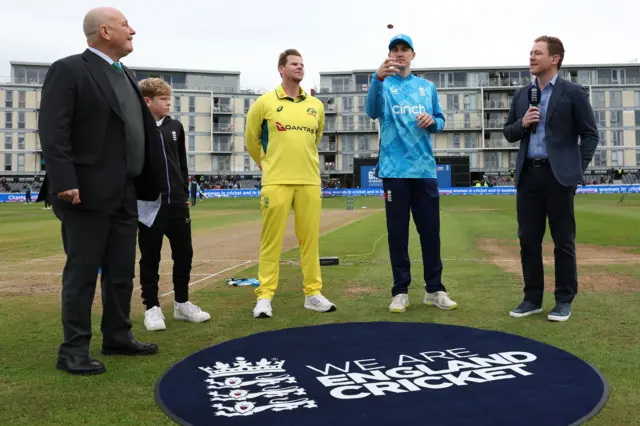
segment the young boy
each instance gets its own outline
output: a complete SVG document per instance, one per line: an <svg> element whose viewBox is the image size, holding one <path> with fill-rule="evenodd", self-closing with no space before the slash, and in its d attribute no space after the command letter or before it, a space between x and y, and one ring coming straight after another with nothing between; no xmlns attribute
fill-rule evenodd
<svg viewBox="0 0 640 426"><path fill-rule="evenodd" d="M188 289L193 255L188 198L188 172L184 130L180 121L172 119L167 115L171 107L172 91L169 85L159 78L148 78L139 83L141 92L150 111L156 119L164 154L162 168L162 179L166 181L166 188L161 191L161 207L151 228L139 222L139 247L141 252L140 267L140 276L143 302L146 308L144 325L150 331L166 329L165 318L161 310L158 295L159 267L163 237L167 235L171 247L173 263L173 280L175 296L174 307L174 319L195 322L203 322L210 319L210 314L202 310L188 300Z"/></svg>

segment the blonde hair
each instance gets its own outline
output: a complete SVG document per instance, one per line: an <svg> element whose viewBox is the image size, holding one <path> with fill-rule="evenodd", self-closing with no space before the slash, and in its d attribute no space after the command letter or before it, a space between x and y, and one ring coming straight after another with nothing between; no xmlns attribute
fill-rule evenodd
<svg viewBox="0 0 640 426"><path fill-rule="evenodd" d="M163 80L159 78L148 78L139 82L139 86L143 97L147 97L152 99L157 96L171 96L172 90L170 86Z"/></svg>

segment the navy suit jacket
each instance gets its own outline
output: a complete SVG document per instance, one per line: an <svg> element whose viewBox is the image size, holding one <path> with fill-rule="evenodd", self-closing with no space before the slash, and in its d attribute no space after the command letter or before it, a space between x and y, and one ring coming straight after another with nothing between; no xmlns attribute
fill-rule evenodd
<svg viewBox="0 0 640 426"><path fill-rule="evenodd" d="M595 120L594 113L590 104L588 91L583 86L570 82L558 77L547 109L545 129L548 157L552 171L560 184L567 187L576 186L582 182L583 174L593 158L598 144L599 136ZM527 157L531 132L531 127L525 130L522 126L522 119L529 107L529 91L531 84L518 89L513 98L508 117L503 130L504 137L511 143L521 142L518 154L515 177L515 184L517 189L524 162Z"/></svg>

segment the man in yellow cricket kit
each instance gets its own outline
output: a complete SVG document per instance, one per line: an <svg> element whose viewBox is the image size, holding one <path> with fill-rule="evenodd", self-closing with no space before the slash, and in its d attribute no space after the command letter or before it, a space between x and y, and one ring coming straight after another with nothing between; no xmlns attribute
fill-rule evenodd
<svg viewBox="0 0 640 426"><path fill-rule="evenodd" d="M280 257L283 239L290 211L293 206L295 214L295 231L299 242L304 280L305 308L321 312L331 312L336 310L336 306L321 294L322 282L319 258L319 233L322 198L318 151L317 147L323 132L325 119L324 106L318 99L307 95L300 85L304 75L304 65L300 53L292 48L280 53L278 69L283 81L276 90L260 96L251 107L247 115L246 132L246 148L263 172L261 194L262 227L259 266L259 277L260 285L255 292L258 299L252 315L256 318L267 318L272 316L271 302L278 285Z"/></svg>

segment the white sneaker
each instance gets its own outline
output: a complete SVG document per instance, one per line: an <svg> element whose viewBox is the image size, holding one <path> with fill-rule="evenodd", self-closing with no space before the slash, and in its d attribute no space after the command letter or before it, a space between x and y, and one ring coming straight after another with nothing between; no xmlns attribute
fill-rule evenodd
<svg viewBox="0 0 640 426"><path fill-rule="evenodd" d="M396 313L402 313L406 311L406 309L409 305L409 299L408 294L401 293L393 297L391 302L389 306L389 312Z"/></svg>
<svg viewBox="0 0 640 426"><path fill-rule="evenodd" d="M148 331L157 331L166 329L165 318L159 306L154 306L154 307L145 311L145 316L144 325Z"/></svg>
<svg viewBox="0 0 640 426"><path fill-rule="evenodd" d="M442 291L438 291L434 293L429 293L425 292L424 302L426 305L435 306L441 309L446 310L451 310L457 308L457 303L451 300L446 292Z"/></svg>
<svg viewBox="0 0 640 426"><path fill-rule="evenodd" d="M312 310L319 312L332 312L337 310L336 306L332 303L325 297L321 294L313 296L305 296L304 308Z"/></svg>
<svg viewBox="0 0 640 426"><path fill-rule="evenodd" d="M189 301L183 303L174 302L174 320L180 320L198 323L208 321L211 317L209 313L202 311L202 309Z"/></svg>
<svg viewBox="0 0 640 426"><path fill-rule="evenodd" d="M254 318L267 318L272 317L272 313L271 300L263 298L258 299L255 307L253 313Z"/></svg>

